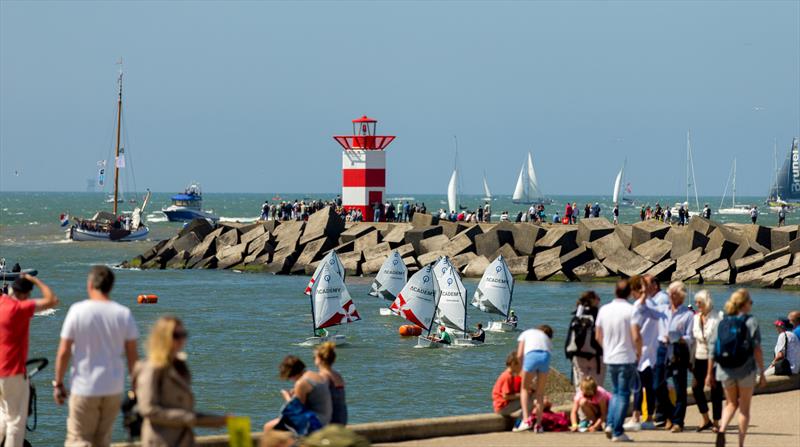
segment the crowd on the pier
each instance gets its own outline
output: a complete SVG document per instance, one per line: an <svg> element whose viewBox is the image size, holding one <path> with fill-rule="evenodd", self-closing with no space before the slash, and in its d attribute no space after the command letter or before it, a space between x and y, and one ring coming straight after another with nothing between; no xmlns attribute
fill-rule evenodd
<svg viewBox="0 0 800 447"><path fill-rule="evenodd" d="M739 441L743 445L749 422L750 402L754 387L764 385L765 376L800 374L800 310L772 324L778 334L773 361L764 365L759 324L751 315L753 303L747 290L739 289L729 297L722 312L716 312L710 292L703 289L694 296L693 305L686 305L687 292L683 282L672 282L664 292L654 277L646 275L618 281L613 301L602 306L600 297L591 290L582 294L566 328L565 354L571 361L575 393L570 413L554 413L545 391L551 364L553 328L545 324L522 332L491 392L495 412L520 419L514 431L605 431L612 441L629 441L627 432L663 427L676 434L686 429L688 372L693 374L691 387L702 420L696 430L716 431L716 445L723 445L734 413L739 412ZM194 446L194 427L224 427L230 417L197 412L192 387L192 376L183 351L189 336L188 328L175 316L161 316L151 327L144 358L138 358L138 327L129 308L110 299L115 275L107 266L92 266L86 281L87 298L70 306L61 328L52 387L56 404L68 404L65 446L110 446L114 421L123 407L125 426L147 446ZM287 356L279 366L279 377L292 383L291 389L280 391L285 401L274 419L265 424L262 447L298 445L296 435L307 435L299 446L329 445L333 438L352 446L368 445L367 441L343 427L348 421L344 378L333 368L336 358L335 344L327 342L314 349L314 371L296 356ZM27 370L29 329L34 313L58 306L56 294L40 279L23 273L11 286L10 295L0 294L0 437L7 447L23 446L29 401ZM125 373L130 375L134 391L124 394ZM632 392L634 400L633 417L625 420ZM711 389L711 416L704 389ZM42 298L31 298L34 287L38 287ZM668 381L672 382L675 396L671 396ZM65 383L70 362L69 387Z"/></svg>
<svg viewBox="0 0 800 447"><path fill-rule="evenodd" d="M687 292L683 282L672 282L664 292L655 277L644 275L621 280L616 284L614 300L602 307L598 295L589 291L580 296L567 329L565 354L572 364L572 379L576 390L569 414L553 413L544 391L550 366L552 329L546 325L523 332L518 339L518 348L506 359L506 368L497 379L492 393L495 412L520 418L514 430L593 432L603 430L612 442L631 442L627 432L662 428L673 433L683 432L686 426L689 371L692 375L691 388L701 420L695 430L699 432L709 430L715 433L717 446L725 445L725 435L735 413L739 412L738 445L743 446L750 420L750 404L755 386L763 386L767 375L794 375L800 373L800 310L772 323L778 334L773 361L765 366L759 324L751 315L753 302L746 288L733 292L720 312L715 311L711 294L707 289L696 293L692 304L686 304ZM632 393L633 397L632 417L625 420ZM705 389L710 389L711 416ZM604 388L607 375L611 388Z"/></svg>

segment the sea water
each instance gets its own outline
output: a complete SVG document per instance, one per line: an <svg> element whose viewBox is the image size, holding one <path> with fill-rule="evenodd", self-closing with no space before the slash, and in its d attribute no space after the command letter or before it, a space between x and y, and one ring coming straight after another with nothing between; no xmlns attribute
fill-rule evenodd
<svg viewBox="0 0 800 447"><path fill-rule="evenodd" d="M286 354L298 355L311 367L313 363L311 348L298 345L312 333L309 298L302 293L309 278L302 276L281 276L220 271L173 270L148 271L116 269L117 281L111 297L131 308L139 326L141 353L151 324L161 315L174 314L182 318L190 334L186 350L193 377L193 387L199 411L251 416L254 429L277 415L282 400L278 391L291 385L278 379L277 365ZM345 377L351 421L356 422L491 412L491 386L504 367L505 356L516 348L515 334L487 334L486 345L472 348L414 349L417 340L398 337L398 327L405 322L397 317L380 317L379 308L387 303L367 295L371 278L348 277L346 283L363 320L338 331L348 336L350 344L339 349L336 367ZM30 358L46 357L54 361L60 329L69 306L86 297L86 273L92 264L115 265L148 249L153 242L117 243L65 242L63 230L57 225L60 212L86 216L108 207L102 194L1 193L0 198L0 257L40 271L39 276L55 290L62 302L58 309L35 316L31 328ZM555 329L553 366L567 375L570 367L563 355L565 329L579 294L586 289L595 289L606 303L612 297L613 284L600 283L517 282L512 306L519 316L522 329L547 323ZM39 427L29 438L36 445L57 445L63 442L67 410L52 403L50 382L54 369L53 363L34 380L39 390ZM770 362L776 335L771 323L793 309L800 309L800 295L794 292L753 288L754 312L761 323L766 362ZM228 218L255 218L267 196L251 194L206 194L205 206ZM174 235L181 225L150 220L151 237L156 240ZM736 287L709 287L718 309ZM138 294L158 294L158 305L136 305ZM468 319L470 325L493 318L470 307ZM429 210L438 208L439 196L421 196ZM155 208L167 205L169 194L155 194ZM516 211L508 199L495 201L495 213L504 207ZM623 211L623 222L634 222L639 212ZM117 421L113 439L124 440L124 434ZM464 280L470 297L478 281ZM575 197L578 204L600 200L589 197ZM790 215L791 223L797 224L797 215ZM775 219L774 215L763 215L762 219ZM689 286L691 294L701 287Z"/></svg>

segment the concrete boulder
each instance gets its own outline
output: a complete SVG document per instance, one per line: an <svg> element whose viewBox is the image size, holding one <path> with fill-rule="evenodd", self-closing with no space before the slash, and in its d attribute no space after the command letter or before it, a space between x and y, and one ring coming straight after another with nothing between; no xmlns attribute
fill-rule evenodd
<svg viewBox="0 0 800 447"><path fill-rule="evenodd" d="M458 234L447 242L443 248L446 254L451 258L463 253L471 251L474 251L474 244L467 234L463 232Z"/></svg>
<svg viewBox="0 0 800 447"><path fill-rule="evenodd" d="M612 233L589 244L589 246L597 259L602 261L616 252L625 251L627 250L625 246L616 233Z"/></svg>
<svg viewBox="0 0 800 447"><path fill-rule="evenodd" d="M503 244L499 249L487 257L491 262L495 259L500 256L502 256L506 259L517 257L518 253L514 249L511 244Z"/></svg>
<svg viewBox="0 0 800 447"><path fill-rule="evenodd" d="M269 233L266 229L265 225L259 223L257 224L246 232L242 233L240 239L240 243L248 243L252 241L263 237L264 235Z"/></svg>
<svg viewBox="0 0 800 447"><path fill-rule="evenodd" d="M755 254L745 257L737 259L733 262L733 267L736 272L743 272L754 269L759 268L763 265L764 261L764 253L755 253Z"/></svg>
<svg viewBox="0 0 800 447"><path fill-rule="evenodd" d="M233 246L239 244L239 238L240 234L238 228L233 228L227 227L227 229L223 230L222 234L217 237L217 247Z"/></svg>
<svg viewBox="0 0 800 447"><path fill-rule="evenodd" d="M507 264L512 275L512 276L516 277L527 278L529 273L530 263L530 257L526 256L515 256L511 257L505 258Z"/></svg>
<svg viewBox="0 0 800 447"><path fill-rule="evenodd" d="M334 240L338 239L344 230L344 220L338 215L337 215L334 208L330 206L326 206L309 216L304 229L303 234L299 242L302 246L311 241L324 237Z"/></svg>
<svg viewBox="0 0 800 447"><path fill-rule="evenodd" d="M179 237L173 242L173 246L175 250L179 252L184 251L188 253L201 243L201 241L195 233L190 232Z"/></svg>
<svg viewBox="0 0 800 447"><path fill-rule="evenodd" d="M798 225L787 225L789 226L776 227L771 229L770 239L771 243L771 250L777 250L786 247L788 247L792 240L796 239L798 235Z"/></svg>
<svg viewBox="0 0 800 447"><path fill-rule="evenodd" d="M183 236L190 233L194 233L197 238L202 241L207 235L214 231L214 226L205 219L194 219L187 224L184 228L179 231L179 236Z"/></svg>
<svg viewBox="0 0 800 447"><path fill-rule="evenodd" d="M602 263L596 259L593 259L577 267L572 270L572 275L580 281L590 281L594 279L606 278L606 277L610 276L610 272L606 269Z"/></svg>
<svg viewBox="0 0 800 447"><path fill-rule="evenodd" d="M321 259L323 255L322 253L330 249L334 246L336 238L334 237L322 237L309 242L305 246L291 269L291 273L301 273L305 271L305 267L315 261Z"/></svg>
<svg viewBox="0 0 800 447"><path fill-rule="evenodd" d="M417 256L417 262L422 266L424 266L437 261L441 257L445 256L445 253L442 251L433 251Z"/></svg>
<svg viewBox="0 0 800 447"><path fill-rule="evenodd" d="M513 245L514 241L512 232L508 230L494 228L486 232L475 236L475 250L477 255L482 256L491 257L502 245L507 244Z"/></svg>
<svg viewBox="0 0 800 447"><path fill-rule="evenodd" d="M730 268L730 265L727 259L721 259L716 262L700 270L700 276L704 284L730 284L732 275Z"/></svg>
<svg viewBox="0 0 800 447"><path fill-rule="evenodd" d="M445 246L449 245L450 239L446 235L442 234L425 239L420 242L420 253L424 254L436 251L443 251Z"/></svg>
<svg viewBox="0 0 800 447"><path fill-rule="evenodd" d="M453 237L458 233L459 229L459 224L454 222L446 221L442 221L440 220L439 224L442 228L443 232L443 235L449 239Z"/></svg>
<svg viewBox="0 0 800 447"><path fill-rule="evenodd" d="M651 262L658 263L668 257L672 248L672 243L662 239L654 238L639 244L632 250L637 254Z"/></svg>
<svg viewBox="0 0 800 447"><path fill-rule="evenodd" d="M620 240L625 247L626 248L630 249L632 241L632 225L616 225L614 233L618 236Z"/></svg>
<svg viewBox="0 0 800 447"><path fill-rule="evenodd" d="M591 242L614 232L615 227L606 218L596 218L594 219L583 219L578 222L577 229L576 242L579 244L586 242Z"/></svg>
<svg viewBox="0 0 800 447"><path fill-rule="evenodd" d="M363 254L359 251L352 251L354 252L347 253L340 255L340 259L348 275L357 275L361 274L361 265L363 261Z"/></svg>
<svg viewBox="0 0 800 447"><path fill-rule="evenodd" d="M353 251L360 252L376 246L380 242L379 233L376 229L365 234L354 240L354 246Z"/></svg>
<svg viewBox="0 0 800 447"><path fill-rule="evenodd" d="M410 224L404 223L400 223L393 226L391 230L383 237L383 242L389 243L393 248L403 244L405 241L405 237L406 233L414 227Z"/></svg>
<svg viewBox="0 0 800 447"><path fill-rule="evenodd" d="M415 212L413 215L411 222L412 226L416 228L427 227L438 224L439 220L438 216L434 216L430 214L426 214Z"/></svg>
<svg viewBox="0 0 800 447"><path fill-rule="evenodd" d="M638 246L653 240L655 239L660 240L665 238L671 227L667 224L657 220L651 219L633 224L631 228L631 239L630 246L634 251Z"/></svg>
<svg viewBox="0 0 800 447"><path fill-rule="evenodd" d="M561 247L554 247L544 251L537 253L533 260L532 266L533 272L533 277L538 280L545 280L563 269L560 262L561 251Z"/></svg>
<svg viewBox="0 0 800 447"><path fill-rule="evenodd" d="M683 255L690 252L695 249L705 247L709 239L706 235L687 226L681 227L671 227L665 238L672 243L670 258L677 259Z"/></svg>
<svg viewBox="0 0 800 447"><path fill-rule="evenodd" d="M368 248L363 251L363 255L366 262L367 261L378 258L385 259L391 252L391 245L387 242L382 242L374 246Z"/></svg>
<svg viewBox="0 0 800 447"><path fill-rule="evenodd" d="M408 231L405 236L405 242L412 244L416 253L422 253L421 246L421 241L434 236L444 234L441 226L431 226L419 227L415 226L413 229Z"/></svg>
<svg viewBox="0 0 800 447"><path fill-rule="evenodd" d="M549 250L554 247L561 247L561 254L565 254L577 248L577 229L573 226L562 225L549 228L544 236L536 241L535 246L535 250L536 252Z"/></svg>
<svg viewBox="0 0 800 447"><path fill-rule="evenodd" d="M645 274L648 274L663 282L671 279L672 275L675 271L677 262L671 258L667 258L650 268Z"/></svg>
<svg viewBox="0 0 800 447"><path fill-rule="evenodd" d="M633 252L627 250L624 252L617 252L611 257L619 257L616 261L617 265L619 265L618 270L619 273L625 276L630 277L643 274L655 264L649 261Z"/></svg>
<svg viewBox="0 0 800 447"><path fill-rule="evenodd" d="M513 224L512 231L513 243L515 251L521 255L530 256L534 254L536 241L540 238L543 237L546 232L541 226L529 223Z"/></svg>
<svg viewBox="0 0 800 447"><path fill-rule="evenodd" d="M566 254L562 255L559 260L563 272L572 279L576 279L573 275L573 271L580 266L584 265L594 258L593 252L588 248L587 244L582 243L579 247Z"/></svg>
<svg viewBox="0 0 800 447"><path fill-rule="evenodd" d="M477 257L476 253L470 252L464 253L451 258L451 263L457 270L462 271L465 266L469 264L473 259Z"/></svg>
<svg viewBox="0 0 800 447"><path fill-rule="evenodd" d="M340 235L339 243L344 243L348 242L353 241L369 233L378 230L374 224L367 222L359 222L354 224L350 227L343 231Z"/></svg>
<svg viewBox="0 0 800 447"><path fill-rule="evenodd" d="M464 269L463 274L467 277L478 278L482 277L486 268L490 265L490 261L484 256L477 256L469 262Z"/></svg>

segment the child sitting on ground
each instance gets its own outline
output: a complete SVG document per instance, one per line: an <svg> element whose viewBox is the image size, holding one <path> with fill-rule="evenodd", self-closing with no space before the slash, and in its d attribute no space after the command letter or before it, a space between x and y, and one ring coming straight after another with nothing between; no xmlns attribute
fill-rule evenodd
<svg viewBox="0 0 800 447"><path fill-rule="evenodd" d="M576 393L573 401L573 405L570 416L571 422L570 430L584 432L586 431L593 432L602 430L602 425L606 420L609 402L611 398L611 394L602 387L598 385L592 377L586 377L581 381L579 389Z"/></svg>
<svg viewBox="0 0 800 447"><path fill-rule="evenodd" d="M510 352L505 360L506 368L499 376L496 381L492 390L492 396L494 411L500 415L518 418L521 414L520 394L522 382L520 375L521 365L516 352Z"/></svg>

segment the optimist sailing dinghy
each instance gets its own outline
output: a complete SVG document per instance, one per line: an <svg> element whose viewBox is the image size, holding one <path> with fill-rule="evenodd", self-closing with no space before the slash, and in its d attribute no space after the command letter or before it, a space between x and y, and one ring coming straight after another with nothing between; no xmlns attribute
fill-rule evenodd
<svg viewBox="0 0 800 447"><path fill-rule="evenodd" d="M396 298L406 283L408 270L398 251L394 250L385 260L371 286L369 294L371 296L383 298L391 304ZM380 315L385 316L396 315L390 308L386 307L380 309Z"/></svg>
<svg viewBox="0 0 800 447"><path fill-rule="evenodd" d="M343 282L346 277L346 271L337 253L333 250L332 250L326 254L317 266L304 292L307 295L311 295L312 289L317 278L325 265L329 266L333 272L337 273L341 277Z"/></svg>
<svg viewBox="0 0 800 447"><path fill-rule="evenodd" d="M441 293L433 271L433 265L429 264L414 274L400 292L391 306L392 310L410 322L428 332L426 336L419 335L417 347L427 347L436 348L441 347L441 343L435 342L430 339L430 334L437 306Z"/></svg>
<svg viewBox="0 0 800 447"><path fill-rule="evenodd" d="M486 269L473 296L472 305L485 312L502 315L506 319L502 321L490 321L486 330L490 332L511 332L516 330L516 325L507 322L513 296L514 279L502 255L496 258Z"/></svg>
<svg viewBox="0 0 800 447"><path fill-rule="evenodd" d="M314 280L310 295L312 322L314 336L306 339L301 345L313 346L330 341L334 342L337 346L346 343L346 337L340 334L319 336L317 331L339 325L348 324L360 320L359 315L344 282L344 278L328 263L322 264L322 268Z"/></svg>
<svg viewBox="0 0 800 447"><path fill-rule="evenodd" d="M441 293L436 312L438 322L448 328L459 334L453 337L453 346L479 346L482 342L471 339L468 332L467 317L467 297L466 289L457 271L452 265L447 257L443 257L436 263L434 268L436 280Z"/></svg>

